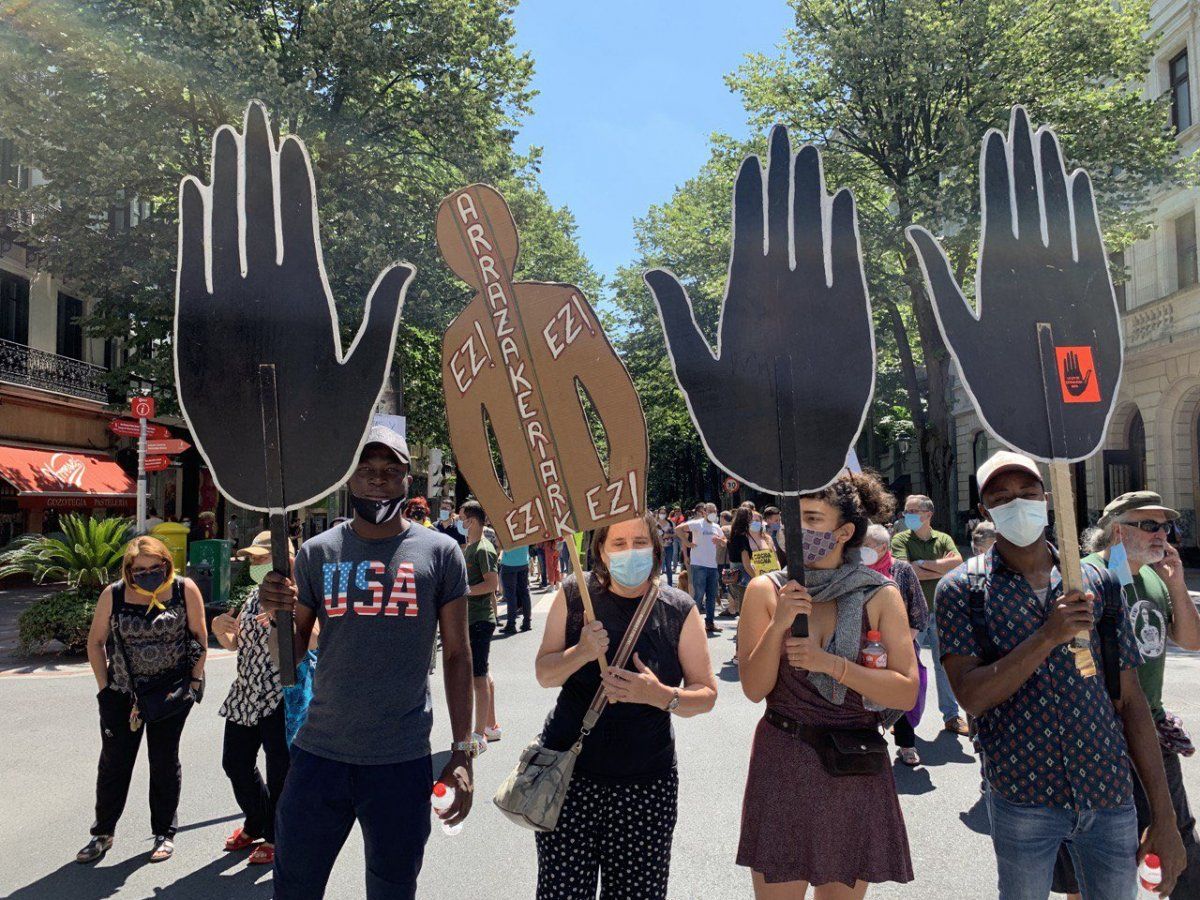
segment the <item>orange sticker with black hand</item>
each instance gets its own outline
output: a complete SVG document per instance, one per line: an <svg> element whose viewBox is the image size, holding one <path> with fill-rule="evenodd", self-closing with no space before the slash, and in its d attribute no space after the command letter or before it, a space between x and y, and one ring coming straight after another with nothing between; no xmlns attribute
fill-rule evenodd
<svg viewBox="0 0 1200 900"><path fill-rule="evenodd" d="M1101 402L1102 397L1093 359L1093 352L1090 346L1055 347L1063 403L1069 404Z"/></svg>

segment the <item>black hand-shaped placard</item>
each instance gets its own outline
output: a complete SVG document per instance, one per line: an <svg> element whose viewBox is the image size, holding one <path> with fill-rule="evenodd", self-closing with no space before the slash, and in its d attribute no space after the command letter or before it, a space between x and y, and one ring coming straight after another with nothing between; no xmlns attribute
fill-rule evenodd
<svg viewBox="0 0 1200 900"><path fill-rule="evenodd" d="M1123 352L1119 313L1110 277L1090 180L1081 168L1067 176L1057 137L1045 126L1032 133L1024 109L1013 108L1009 138L993 129L984 138L981 156L982 231L976 279L976 310L969 307L952 275L949 262L934 238L922 227L910 227L908 237L918 254L941 332L978 411L989 430L1011 446L1041 460L1078 461L1091 455L1103 441L1121 377ZM1049 398L1044 387L1042 360L1052 350L1054 356ZM1053 346L1039 350L1038 324L1048 324ZM1048 401L1061 410L1062 424L1053 426L1048 417Z"/></svg>
<svg viewBox="0 0 1200 900"><path fill-rule="evenodd" d="M181 184L174 351L179 400L196 443L222 492L239 505L263 511L295 509L318 499L345 480L354 465L389 371L405 291L415 269L398 263L380 273L366 300L362 323L350 347L342 351L336 309L323 266L312 172L305 145L291 135L277 149L263 105L251 102L245 114L244 134L222 126L213 140L211 187L188 176ZM278 436L264 422L264 392L277 395ZM265 471L268 446L277 441L280 479ZM273 365L274 386L264 387L263 379Z"/></svg>
<svg viewBox="0 0 1200 900"><path fill-rule="evenodd" d="M715 355L696 323L689 298L676 277L665 270L649 271L645 277L658 306L674 371L710 458L726 472L765 492L790 495L822 489L837 477L861 429L871 398L874 380L874 340L853 197L846 188L827 196L819 150L807 145L793 158L786 129L780 126L772 130L766 179L757 155L743 160L734 189L733 245Z"/></svg>

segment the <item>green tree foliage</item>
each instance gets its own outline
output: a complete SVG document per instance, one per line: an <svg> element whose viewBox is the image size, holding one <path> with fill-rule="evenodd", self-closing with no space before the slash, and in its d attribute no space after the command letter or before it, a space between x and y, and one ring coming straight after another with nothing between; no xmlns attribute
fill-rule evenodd
<svg viewBox="0 0 1200 900"><path fill-rule="evenodd" d="M1047 0L790 0L796 16L777 57L753 56L727 81L743 98L756 137L746 143L715 135L710 161L665 204L651 208L638 225L638 260L618 278L615 297L627 327L623 347L639 388L662 383L659 393L642 392L649 418L671 443L666 458L686 457L698 444L686 425L682 399L673 385L652 300L638 277L642 268L664 264L686 279L701 324L712 342L726 274L732 183L738 161L748 151L764 152L766 132L776 121L790 126L794 146L806 141L822 148L829 188L848 186L855 192L867 274L876 319L879 371L868 448L880 451L905 433L919 439L923 471L941 513L950 510L953 451L949 362L903 228L916 222L943 236L964 287L971 290L978 233L978 157L981 138L989 127L1007 128L1010 106L1024 103L1033 121L1056 128L1071 166L1085 166L1093 176L1109 248L1120 249L1144 233L1152 193L1183 178L1163 99L1147 99L1141 92L1153 45L1146 37L1149 3L1084 0L1065 4ZM650 487L670 483L669 461Z"/></svg>
<svg viewBox="0 0 1200 900"><path fill-rule="evenodd" d="M530 105L532 60L512 47L514 0L141 0L0 2L0 132L17 140L24 158L42 170L48 182L25 192L0 188L0 208L36 214L18 223L18 240L34 249L36 265L62 279L79 295L100 300L86 327L95 335L121 338L130 356L112 380L122 390L131 378L148 379L167 410L174 404L169 347L174 288L177 186L184 174L207 179L211 138L218 125L239 124L248 99L264 100L279 131L301 135L311 152L316 177L325 263L345 333L358 329L363 301L379 270L396 258L415 263L419 272L407 295L400 351L414 350L414 358L400 360L416 408L409 421L414 440L444 444L444 416L430 394L441 358L430 344L467 299L439 257L432 229L440 197L469 180L489 181L506 189L527 239L526 271L595 288L597 280L575 244L573 219L548 201L537 185L537 156L513 153L514 131ZM117 210L133 198L149 204L149 216L130 229Z"/></svg>

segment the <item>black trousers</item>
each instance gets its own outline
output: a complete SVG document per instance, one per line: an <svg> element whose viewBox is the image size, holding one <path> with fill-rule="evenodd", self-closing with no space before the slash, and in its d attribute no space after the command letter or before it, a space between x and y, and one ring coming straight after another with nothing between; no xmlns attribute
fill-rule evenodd
<svg viewBox="0 0 1200 900"><path fill-rule="evenodd" d="M1173 900L1200 900L1200 845L1197 841L1196 820L1192 813L1186 792L1181 769L1181 758L1176 754L1164 751L1162 755L1166 777L1180 833L1187 855L1187 866L1170 895ZM1139 832L1149 826L1151 820L1149 802L1140 782L1135 775L1134 782L1134 798L1138 816Z"/></svg>
<svg viewBox="0 0 1200 900"><path fill-rule="evenodd" d="M893 727L893 734L898 748L911 748L915 747L915 732L913 727L909 722L906 716L902 716L896 722Z"/></svg>
<svg viewBox="0 0 1200 900"><path fill-rule="evenodd" d="M521 616L525 624L530 622L532 609L529 585L529 566L508 566L500 565L499 572L504 596L507 602L507 612L506 629L512 630L516 628L518 612Z"/></svg>
<svg viewBox="0 0 1200 900"><path fill-rule="evenodd" d="M112 835L125 806L132 775L143 733L147 735L149 766L149 800L152 833L157 836L173 837L176 830L176 816L182 781L179 747L180 737L190 709L158 723L145 723L135 732L129 728L129 718L132 705L131 695L107 688L97 694L102 745L97 777L95 821L91 829L91 835Z"/></svg>
<svg viewBox="0 0 1200 900"><path fill-rule="evenodd" d="M222 766L231 783L236 800L245 817L243 831L246 836L275 844L275 809L282 792L290 761L290 754L286 739L284 708L282 698L277 709L252 726L244 726L226 719L223 745ZM260 747L264 752L267 777L265 784L257 764Z"/></svg>

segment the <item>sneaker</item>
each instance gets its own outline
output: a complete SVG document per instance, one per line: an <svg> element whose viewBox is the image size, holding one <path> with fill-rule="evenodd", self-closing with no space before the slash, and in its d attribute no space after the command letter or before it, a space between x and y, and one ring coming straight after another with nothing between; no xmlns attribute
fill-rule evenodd
<svg viewBox="0 0 1200 900"><path fill-rule="evenodd" d="M98 835L91 838L87 845L77 853L76 862L82 864L86 864L98 861L110 850L113 844L113 837L109 835Z"/></svg>
<svg viewBox="0 0 1200 900"><path fill-rule="evenodd" d="M945 730L960 736L969 736L969 728L965 720L960 716L956 716L946 721L944 726Z"/></svg>
<svg viewBox="0 0 1200 900"><path fill-rule="evenodd" d="M906 766L913 767L920 765L920 758L915 748L902 747L904 748L898 748L897 755L897 759Z"/></svg>
<svg viewBox="0 0 1200 900"><path fill-rule="evenodd" d="M476 751L476 756L482 755L487 749L488 740L485 735L477 732L472 734L472 741L475 745Z"/></svg>
<svg viewBox="0 0 1200 900"><path fill-rule="evenodd" d="M498 724L485 728L483 733L488 742L501 741L501 729Z"/></svg>

